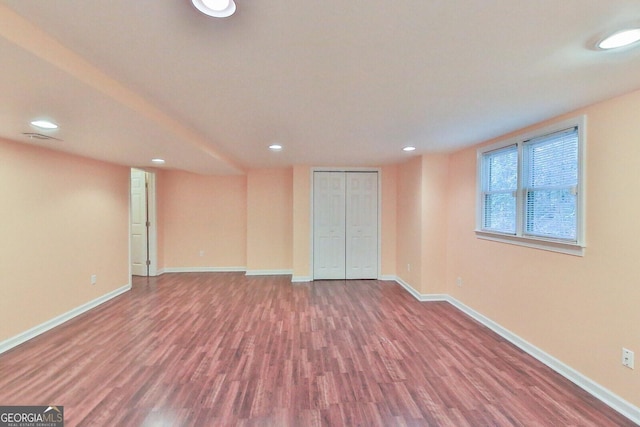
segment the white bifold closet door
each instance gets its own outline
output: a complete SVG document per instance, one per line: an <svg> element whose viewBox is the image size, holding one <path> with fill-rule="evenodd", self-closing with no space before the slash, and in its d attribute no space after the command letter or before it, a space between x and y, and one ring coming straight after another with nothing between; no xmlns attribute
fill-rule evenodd
<svg viewBox="0 0 640 427"><path fill-rule="evenodd" d="M313 206L314 222L313 226L314 246L314 279L377 279L378 262L378 172L314 172L314 202Z"/></svg>

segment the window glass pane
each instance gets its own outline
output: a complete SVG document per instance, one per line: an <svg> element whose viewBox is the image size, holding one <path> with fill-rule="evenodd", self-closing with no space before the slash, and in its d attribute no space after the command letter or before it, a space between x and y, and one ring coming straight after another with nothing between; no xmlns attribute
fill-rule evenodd
<svg viewBox="0 0 640 427"><path fill-rule="evenodd" d="M484 182L483 211L483 229L505 233L515 234L516 226L516 203L515 192L517 188L518 156L517 146L513 145L499 150L488 152L483 155Z"/></svg>
<svg viewBox="0 0 640 427"><path fill-rule="evenodd" d="M484 220L483 229L507 233L515 234L516 228L516 199L511 191L507 193L500 193L486 194L484 200Z"/></svg>
<svg viewBox="0 0 640 427"><path fill-rule="evenodd" d="M562 132L531 141L526 145L528 157L528 188L564 186L573 186L577 185L578 172L578 138L577 129L573 129L568 132Z"/></svg>
<svg viewBox="0 0 640 427"><path fill-rule="evenodd" d="M551 190L543 191L531 191L527 192L527 218L526 229L527 233L539 236L556 238L570 240L576 240L576 197L571 190Z"/></svg>
<svg viewBox="0 0 640 427"><path fill-rule="evenodd" d="M576 187L578 183L578 133L576 127L564 131L545 136L529 141L525 144L524 157L525 183L526 194L525 207L525 233L532 235L575 241L577 237L577 217L576 212L577 206Z"/></svg>
<svg viewBox="0 0 640 427"><path fill-rule="evenodd" d="M517 187L517 146L512 146L504 150L500 150L496 152L486 154L486 166L488 182L487 183L487 191L496 191L507 190L514 191Z"/></svg>

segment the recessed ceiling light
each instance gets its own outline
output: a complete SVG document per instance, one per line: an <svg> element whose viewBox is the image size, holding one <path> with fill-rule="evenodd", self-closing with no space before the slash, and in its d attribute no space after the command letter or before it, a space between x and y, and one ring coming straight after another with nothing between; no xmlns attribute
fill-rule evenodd
<svg viewBox="0 0 640 427"><path fill-rule="evenodd" d="M281 151L283 148L283 146L279 144L273 144L269 146L269 149L273 151Z"/></svg>
<svg viewBox="0 0 640 427"><path fill-rule="evenodd" d="M415 151L416 149L416 147L412 146L407 146L403 148L403 151L408 152Z"/></svg>
<svg viewBox="0 0 640 427"><path fill-rule="evenodd" d="M633 44L640 41L640 28L634 28L616 32L606 37L597 43L596 48L604 50L615 49L625 47Z"/></svg>
<svg viewBox="0 0 640 427"><path fill-rule="evenodd" d="M153 162L151 163L158 164L164 164L166 160L158 158L155 158L151 160Z"/></svg>
<svg viewBox="0 0 640 427"><path fill-rule="evenodd" d="M236 6L234 0L192 0L193 5L201 12L206 15L214 17L223 18L231 16L236 10Z"/></svg>
<svg viewBox="0 0 640 427"><path fill-rule="evenodd" d="M202 0L202 3L210 9L218 11L220 11L224 10L229 7L230 1L231 0Z"/></svg>
<svg viewBox="0 0 640 427"><path fill-rule="evenodd" d="M30 122L31 124L32 125L41 129L51 130L56 129L58 129L58 125L50 121L46 120L35 120Z"/></svg>

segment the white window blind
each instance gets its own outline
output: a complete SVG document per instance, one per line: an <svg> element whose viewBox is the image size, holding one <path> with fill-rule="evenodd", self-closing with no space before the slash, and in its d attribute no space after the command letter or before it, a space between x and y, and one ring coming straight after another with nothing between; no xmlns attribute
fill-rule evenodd
<svg viewBox="0 0 640 427"><path fill-rule="evenodd" d="M524 169L525 225L524 234L529 235L570 241L575 242L577 238L577 224L578 146L578 128L574 128L529 140L524 143L524 157L523 161Z"/></svg>
<svg viewBox="0 0 640 427"><path fill-rule="evenodd" d="M484 153L482 162L484 166L483 177L483 201L484 206L482 224L482 229L501 233L516 234L516 202L518 158L517 144L497 150Z"/></svg>

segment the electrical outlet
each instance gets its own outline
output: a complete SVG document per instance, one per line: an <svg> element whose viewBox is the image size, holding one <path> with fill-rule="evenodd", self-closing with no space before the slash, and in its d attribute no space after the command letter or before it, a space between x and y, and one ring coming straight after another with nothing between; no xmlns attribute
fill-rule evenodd
<svg viewBox="0 0 640 427"><path fill-rule="evenodd" d="M625 366L631 369L634 369L634 352L628 349L624 348L622 350L622 362L623 366Z"/></svg>
<svg viewBox="0 0 640 427"><path fill-rule="evenodd" d="M463 283L463 281L461 277L457 277L456 281L456 285L459 287L462 287Z"/></svg>
<svg viewBox="0 0 640 427"><path fill-rule="evenodd" d="M97 275L93 274L92 276L91 274L91 285L96 285L97 281Z"/></svg>
<svg viewBox="0 0 640 427"><path fill-rule="evenodd" d="M409 264L407 264L407 271L410 272L411 270L411 265Z"/></svg>
<svg viewBox="0 0 640 427"><path fill-rule="evenodd" d="M199 256L202 257L203 257L205 252L204 250L200 250L199 252Z"/></svg>

